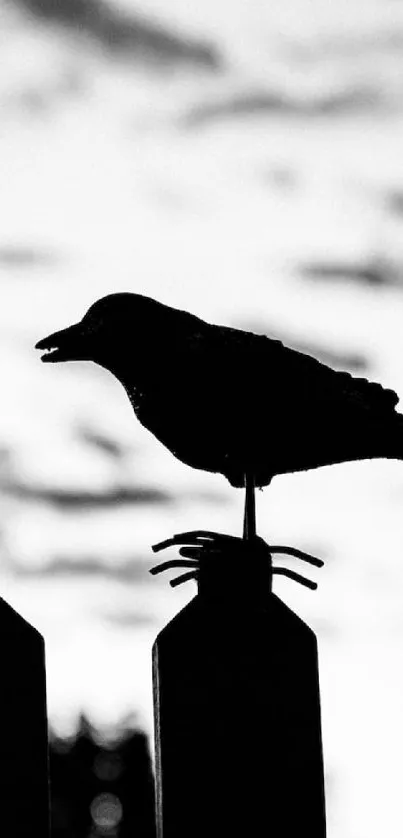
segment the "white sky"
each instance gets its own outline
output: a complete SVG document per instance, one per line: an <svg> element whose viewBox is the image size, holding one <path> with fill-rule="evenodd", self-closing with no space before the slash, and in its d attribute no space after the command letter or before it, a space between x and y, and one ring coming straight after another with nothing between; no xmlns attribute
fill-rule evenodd
<svg viewBox="0 0 403 838"><path fill-rule="evenodd" d="M170 591L167 580L147 578L154 559L149 545L174 532L201 526L234 533L241 531L242 497L217 476L194 472L177 462L135 421L123 391L107 374L84 366L42 367L32 347L38 338L81 317L91 302L112 290L134 290L194 311L211 320L246 326L251 323L336 350L365 353L371 361L371 376L403 394L402 299L399 287L386 290L302 281L299 268L309 261L385 260L401 281L403 248L400 222L388 210L387 195L403 187L401 110L352 114L334 119L269 115L218 120L198 129L185 129L182 119L189 108L266 80L266 43L297 37L401 26L402 9L393 3L188 3L151 0L140 7L226 45L235 65L219 80L188 74L164 81L76 46L63 36L19 25L3 54L5 71L0 82L0 293L1 387L0 444L11 450L11 476L26 484L95 490L116 485L144 485L175 493L176 504L103 512L67 511L3 494L1 594L46 636L50 717L62 727L82 707L104 722L117 719L130 708L151 728L150 647L157 631L193 595L193 587ZM329 771L329 838L368 838L399 834L402 821L399 790L402 741L402 539L403 465L383 462L346 465L277 479L258 499L258 526L262 537L312 550L326 560L316 595L276 579L275 590L317 631L319 640L325 756ZM59 556L78 562L96 557L113 566L132 557L143 569L131 584L78 574L44 579L20 574L43 566ZM84 444L77 429L92 426L128 446L126 464L118 466ZM1 262L2 249L26 247L46 253L50 259L29 268ZM62 81L75 68L83 85L80 95L64 95ZM26 107L26 91L43 95L43 111L36 115ZM288 188L277 184L278 171L291 174ZM305 76L292 75L292 90L306 84ZM373 79L366 60L356 76ZM381 78L396 82L387 60ZM285 67L271 58L280 79Z"/></svg>

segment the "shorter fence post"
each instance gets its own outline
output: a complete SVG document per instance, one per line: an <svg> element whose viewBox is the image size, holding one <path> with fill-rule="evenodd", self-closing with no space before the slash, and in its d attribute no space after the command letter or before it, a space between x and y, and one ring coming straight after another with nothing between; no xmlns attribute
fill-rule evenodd
<svg viewBox="0 0 403 838"><path fill-rule="evenodd" d="M44 644L43 636L16 612L4 599L0 598L0 834L6 838L28 838L35 835L39 838L47 838L50 834L48 752L48 741Z"/></svg>

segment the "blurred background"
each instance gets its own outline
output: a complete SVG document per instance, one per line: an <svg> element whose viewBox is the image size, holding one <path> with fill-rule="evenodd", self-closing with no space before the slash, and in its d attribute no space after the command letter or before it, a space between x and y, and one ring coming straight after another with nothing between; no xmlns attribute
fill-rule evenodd
<svg viewBox="0 0 403 838"><path fill-rule="evenodd" d="M383 383L403 395L403 6L395 0L270 0L206 0L198 4L177 0L0 0L0 319L1 595L43 633L46 642L49 716L55 737L53 759L76 759L73 743L116 735L136 742L144 770L132 784L130 801L143 805L150 775L149 755L152 744L151 645L158 631L195 593L194 582L172 591L166 577L151 578L152 544L179 531L202 527L240 535L244 493L231 489L223 477L194 471L178 462L136 420L123 389L111 375L92 364L42 365L33 348L38 339L77 320L103 294L125 290L146 294L216 322L268 334L333 366ZM403 826L401 805L403 585L403 463L381 461L340 465L278 478L257 498L258 531L267 541L289 543L325 559L316 594L277 577L274 590L318 633L329 838L368 838L399 834ZM88 774L99 779L85 829L69 822L73 801L58 805L57 835L122 835L128 809L108 783L122 773L119 753L105 768L95 752L88 759ZM138 821L135 834L142 838L153 831ZM63 794L78 776L72 768ZM240 731L253 722L242 717Z"/></svg>

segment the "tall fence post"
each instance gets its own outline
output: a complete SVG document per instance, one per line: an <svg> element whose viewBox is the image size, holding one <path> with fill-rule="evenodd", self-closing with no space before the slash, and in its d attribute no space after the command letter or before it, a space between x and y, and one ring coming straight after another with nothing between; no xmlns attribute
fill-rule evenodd
<svg viewBox="0 0 403 838"><path fill-rule="evenodd" d="M34 835L40 838L47 838L50 834L48 756L48 741L44 644L42 635L18 614L4 599L0 598L0 799L0 834L8 838L27 838Z"/></svg>
<svg viewBox="0 0 403 838"><path fill-rule="evenodd" d="M315 634L271 590L272 567L266 551L254 551L250 543L233 539L231 549L226 547L199 563L198 569L188 571L184 578L197 577L199 594L158 634L153 650L158 838L220 838L237 834L275 838L297 838L300 834L313 838L325 838L326 830L317 646ZM176 565L186 565L186 561L172 562L154 568L154 572ZM285 575L298 576L284 569Z"/></svg>

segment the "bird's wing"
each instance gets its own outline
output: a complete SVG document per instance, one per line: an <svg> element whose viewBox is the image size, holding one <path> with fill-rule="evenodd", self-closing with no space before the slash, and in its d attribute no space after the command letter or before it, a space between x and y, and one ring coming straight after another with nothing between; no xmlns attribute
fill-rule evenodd
<svg viewBox="0 0 403 838"><path fill-rule="evenodd" d="M379 383L369 381L362 377L358 378L345 371L336 371L312 357L286 347L279 341L270 341L270 345L267 349L267 355L277 356L279 369L283 371L288 387L302 390L304 397L332 404L343 402L346 408L351 407L366 411L370 411L372 415L383 416L393 411L399 400L398 396L393 390L385 388Z"/></svg>
<svg viewBox="0 0 403 838"><path fill-rule="evenodd" d="M216 344L215 363L223 367L223 385L233 379L233 374L237 376L239 389L256 393L257 388L270 394L268 400L286 405L300 401L304 404L309 403L329 409L356 409L370 412L373 418L383 419L396 413L394 409L400 399L395 392L365 378L358 378L345 371L336 371L310 356L285 346L281 341L226 327L219 327L219 332L210 337Z"/></svg>

